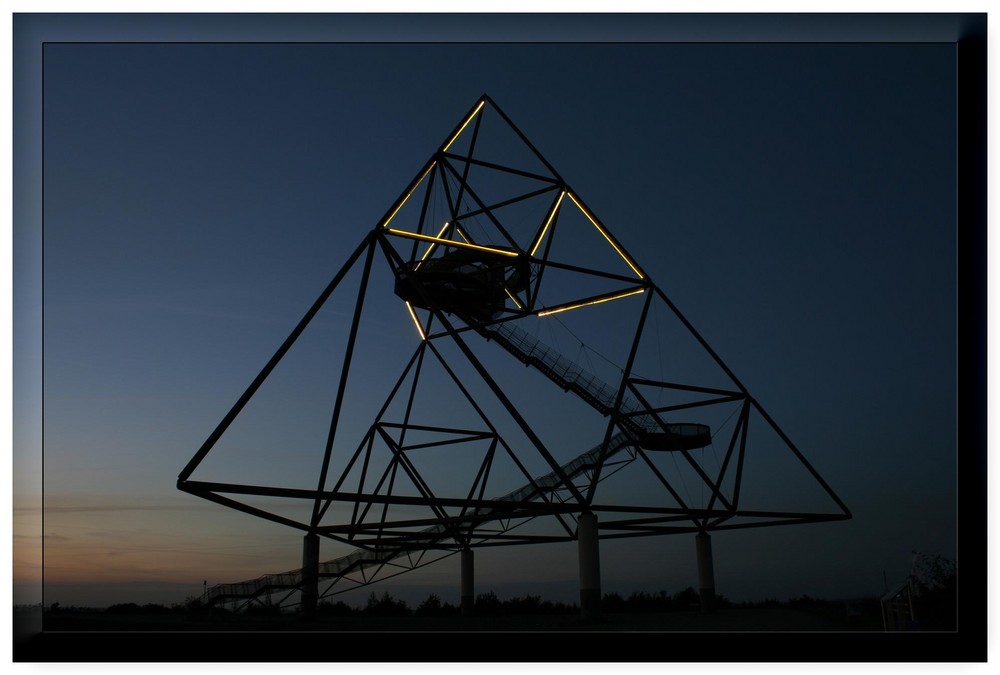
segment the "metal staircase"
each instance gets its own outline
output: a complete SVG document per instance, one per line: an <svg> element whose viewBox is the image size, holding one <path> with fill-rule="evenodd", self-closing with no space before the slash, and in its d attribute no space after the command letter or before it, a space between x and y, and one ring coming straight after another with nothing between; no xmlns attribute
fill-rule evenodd
<svg viewBox="0 0 1000 675"><path fill-rule="evenodd" d="M564 390L573 392L605 416L614 413L617 390L510 322L484 324L470 318L466 322L483 337L498 344L524 364L534 367ZM644 448L677 450L703 447L711 441L709 427L699 424L666 424L653 414L641 412L645 409L631 397L623 394L617 420L623 430L611 437L604 461L637 444ZM387 545L383 548L355 550L351 553L319 564L319 577L331 579L379 566L398 565L403 572L421 566L408 558L415 551L412 544L407 547ZM501 497L497 501L526 501L545 499L565 485L560 477L560 473L572 480L597 466L603 447L602 442L560 467L560 472L550 472ZM293 591L302 584L302 569L268 575L247 581L215 585L207 591L203 601L208 605L227 600L250 599L275 591ZM438 541L449 536L444 525L435 525L420 531L428 550ZM485 508L474 516L480 522L505 518ZM632 453L622 463L628 463L635 457Z"/></svg>
<svg viewBox="0 0 1000 675"><path fill-rule="evenodd" d="M240 582L219 584L209 588L203 598L203 602L208 606L227 600L248 600L275 591L291 591L297 589L303 581L302 569L295 569L287 572L263 575L255 579ZM348 554L319 564L319 577L328 579L341 577L354 572L394 563L413 551L412 547L388 546L380 549L358 549ZM558 472L553 471L501 497L496 501L530 501L552 493L563 483ZM559 468L571 480L594 468L600 457L604 444L600 443ZM632 445L628 436L622 432L611 437L605 461L620 453ZM444 525L435 525L420 531L429 545L448 536ZM493 519L491 510L481 510L476 518L485 521ZM419 567L408 560L401 567L405 571ZM622 463L631 462L635 455L629 455ZM498 514L495 518L505 517Z"/></svg>
<svg viewBox="0 0 1000 675"><path fill-rule="evenodd" d="M486 338L495 342L524 364L534 367L564 390L573 392L605 416L615 412L615 401L618 391L561 354L510 322L487 324L469 320L469 325ZM639 403L625 393L618 408L618 423L637 438L642 446L654 449L691 449L703 447L711 442L710 430L706 425L683 423L664 423L656 416L645 411Z"/></svg>

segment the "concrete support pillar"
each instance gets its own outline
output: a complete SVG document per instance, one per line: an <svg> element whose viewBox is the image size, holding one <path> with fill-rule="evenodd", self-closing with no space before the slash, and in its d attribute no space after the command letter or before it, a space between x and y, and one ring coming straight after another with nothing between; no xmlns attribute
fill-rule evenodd
<svg viewBox="0 0 1000 675"><path fill-rule="evenodd" d="M461 552L461 615L466 617L474 615L474 604L475 600L474 589L474 556L472 548L464 548Z"/></svg>
<svg viewBox="0 0 1000 675"><path fill-rule="evenodd" d="M314 533L308 533L303 540L303 551L302 574L303 579L301 605L302 612L301 617L306 620L317 620L318 583L319 551L319 536Z"/></svg>
<svg viewBox="0 0 1000 675"><path fill-rule="evenodd" d="M591 622L601 620L601 597L598 530L596 516L592 513L587 512L581 514L578 519L578 541L581 611L581 617L584 621Z"/></svg>
<svg viewBox="0 0 1000 675"><path fill-rule="evenodd" d="M715 610L715 588L711 538L707 532L701 531L696 536L696 545L699 585L699 593L702 613L709 613Z"/></svg>

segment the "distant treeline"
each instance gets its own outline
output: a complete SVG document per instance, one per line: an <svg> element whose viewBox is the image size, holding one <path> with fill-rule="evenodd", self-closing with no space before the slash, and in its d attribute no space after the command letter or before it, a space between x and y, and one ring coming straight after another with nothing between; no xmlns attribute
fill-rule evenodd
<svg viewBox="0 0 1000 675"><path fill-rule="evenodd" d="M386 592L379 594L371 592L364 606L352 606L342 601L319 601L316 612L321 616L455 616L460 614L460 606L443 600L438 595L433 593L414 607ZM580 612L577 604L543 599L541 595L529 595L501 600L493 590L476 596L474 610L477 615L484 616L560 614L574 614ZM672 594L661 591L657 593L634 592L625 599L616 593L604 594L603 599L604 610L610 612L684 611L699 609L699 594L691 588ZM278 613L278 609L261 604L247 606L243 611L249 614ZM729 602L721 596L717 596L717 606L731 606ZM197 610L197 602L189 608Z"/></svg>
<svg viewBox="0 0 1000 675"><path fill-rule="evenodd" d="M372 592L363 606L353 606L341 601L321 600L316 609L321 616L444 616L460 614L460 607L443 600L433 593L414 607L386 592L379 594ZM684 611L700 610L700 598L698 592L689 587L675 593L634 591L626 597L615 592L603 594L602 610L611 613L630 613ZM541 595L528 595L501 600L492 590L475 597L475 612L479 615L517 615L578 613L578 604L543 599ZM63 606L56 602L44 609L51 613L97 613L141 615L146 614L198 614L210 611L214 614L232 614L233 610L223 605L204 607L200 598L192 597L183 602L170 605L156 604L119 603L103 609L87 607ZM790 607L802 609L816 609L826 606L843 608L844 602L818 600L805 596L785 601L774 599L735 603L720 595L716 595L715 608ZM278 614L282 611L276 606L253 602L240 609L240 613L253 614ZM42 605L26 606L16 606L14 611L39 610ZM878 605L878 599L873 598L859 602L867 605Z"/></svg>
<svg viewBox="0 0 1000 675"><path fill-rule="evenodd" d="M922 630L956 630L956 564L942 557L923 556L911 576L916 592L911 601L914 613ZM202 598L193 596L183 602L170 605L155 604L119 603L106 608L63 606L56 602L46 607L40 605L15 605L14 612L76 613L134 615L181 614L191 618L207 615L222 616L235 614L262 615L297 614L298 607L284 609L256 600L226 605L203 606ZM803 611L837 620L847 619L847 624L865 626L878 631L883 625L882 609L879 597L843 601L820 600L805 595L788 600L770 598L753 601L733 602L719 594L715 596L715 607L719 610L753 608L785 608ZM319 616L342 616L439 616L460 615L460 608L432 593L415 607L385 591L380 595L372 592L363 606L352 606L342 601L321 600L317 608ZM610 614L629 613L699 611L700 593L689 587L675 593L634 591L626 597L615 592L603 594L602 610ZM492 590L475 597L475 614L482 616L562 614L579 613L578 605L542 599L538 594L501 600Z"/></svg>

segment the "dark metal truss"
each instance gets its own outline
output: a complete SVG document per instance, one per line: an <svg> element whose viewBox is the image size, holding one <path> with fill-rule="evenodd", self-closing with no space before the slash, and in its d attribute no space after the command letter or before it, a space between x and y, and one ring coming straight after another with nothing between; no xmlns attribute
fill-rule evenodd
<svg viewBox="0 0 1000 675"><path fill-rule="evenodd" d="M178 489L251 515L357 547L354 554L321 565L320 577L335 581L324 596L416 568L467 547L502 546L576 539L576 513L598 513L601 538L634 537L844 520L852 517L847 507L685 317L490 97L482 96L359 245L253 381L179 474ZM608 418L604 436L595 449L561 466L469 346L476 333L501 344L520 359L522 355L502 327L525 317L639 294L646 294L624 371L612 395L599 400L577 385L575 391ZM363 269L317 484L303 489L192 480L194 472L347 275L359 262ZM408 284L412 299L426 312L423 320L409 307L423 337L340 476L329 475L351 364L376 252L380 253L399 282ZM751 411L757 412L838 507L835 513L742 510L739 506ZM691 507L643 446L640 427L668 436L673 431L661 414L723 404L738 404L739 412L718 474L710 476L686 447L673 450L695 473L712 495L706 507ZM443 303L419 276L418 269L436 248L443 256L456 251L507 259L529 272L518 288L503 288L512 304L495 305L489 317L471 319ZM728 390L635 377L632 367L653 299L663 302L733 383ZM562 204L573 202L635 274L616 274L548 259ZM468 493L459 498L436 496L408 457L416 449L472 442L488 443L488 449ZM465 429L411 424L409 418L422 368L429 358L441 366L477 414ZM551 470L545 477L532 476L442 355L436 343L447 340L458 349L531 444L530 448ZM636 461L646 467L678 504L674 508L596 502L598 483ZM474 157L482 119L488 110L497 115L547 170L545 174ZM558 269L624 284L621 290L582 297L560 306L542 307L537 300L547 269ZM473 166L537 181L541 187L488 204L469 179ZM530 241L518 241L503 223L502 208L549 194L552 198ZM214 599L259 598L278 589L295 589L302 581L295 571L217 588ZM496 457L508 457L523 475L526 487L499 499L484 492ZM245 502L251 496L309 499L313 505L309 520L289 518ZM653 407L639 387L697 393L708 399L669 406ZM427 186L415 227L407 230L392 228L394 217L424 182ZM439 232L427 219L431 183L441 186L451 218ZM464 223L482 215L495 229L496 240L477 242ZM379 476L370 475L369 458L376 441L390 448L391 460ZM391 505L424 507L427 517L401 519L387 515ZM408 398L402 423L382 419L397 394ZM349 504L352 516L345 522L322 524L333 503ZM554 530L546 535L519 529L539 517L553 519ZM467 154L452 152L449 147L474 119ZM408 432L435 432L445 440L417 443L405 441ZM418 496L392 492L398 476L417 487ZM360 481L349 484L349 472L360 466ZM546 373L543 362L521 359ZM735 476L728 491L722 488L731 471Z"/></svg>

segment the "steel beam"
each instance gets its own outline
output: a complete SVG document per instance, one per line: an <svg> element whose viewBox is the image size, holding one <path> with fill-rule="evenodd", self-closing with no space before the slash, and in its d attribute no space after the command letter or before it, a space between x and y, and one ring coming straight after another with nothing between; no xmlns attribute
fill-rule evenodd
<svg viewBox="0 0 1000 675"><path fill-rule="evenodd" d="M374 232L370 232L331 281L257 376L181 472L178 477L180 481L186 481L191 474L242 410L272 371L305 329L339 284L365 248L369 246L374 239Z"/></svg>

